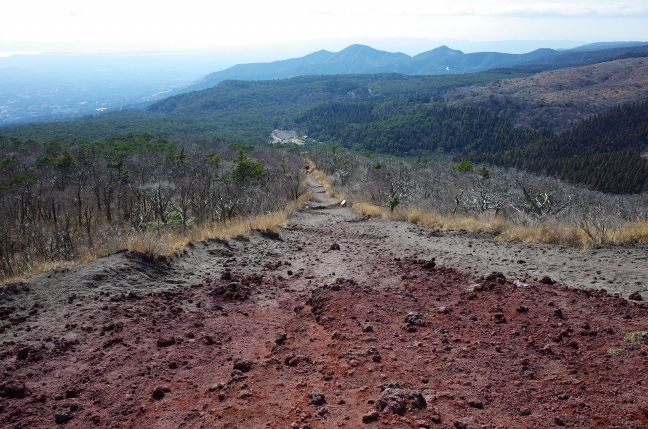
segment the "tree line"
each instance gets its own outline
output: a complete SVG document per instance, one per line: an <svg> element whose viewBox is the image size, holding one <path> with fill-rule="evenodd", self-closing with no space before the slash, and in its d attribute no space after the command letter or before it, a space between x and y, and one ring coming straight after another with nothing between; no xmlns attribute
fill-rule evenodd
<svg viewBox="0 0 648 429"><path fill-rule="evenodd" d="M284 209L288 201L297 199L305 190L303 186L302 160L297 154L280 149L266 149L227 144L217 141L178 141L144 134L118 136L103 140L70 145L24 141L18 138L0 138L0 276L16 275L37 260L72 260L95 247L117 242L132 232L168 230L185 230L201 224L221 222Z"/></svg>

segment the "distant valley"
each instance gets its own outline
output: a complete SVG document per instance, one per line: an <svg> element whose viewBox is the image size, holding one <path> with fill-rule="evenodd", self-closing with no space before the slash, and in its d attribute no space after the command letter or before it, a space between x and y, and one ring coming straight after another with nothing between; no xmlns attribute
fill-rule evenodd
<svg viewBox="0 0 648 429"><path fill-rule="evenodd" d="M91 139L109 141L117 136L161 136L185 139L208 139L246 145L270 143L273 130L294 131L328 147L335 146L365 153L372 152L418 158L439 157L525 169L588 185L597 191L633 193L648 191L648 163L644 160L648 144L648 45L630 46L587 46L564 51L540 50L520 55L492 53L465 54L443 47L413 57L381 51L357 44L337 53L321 51L302 58L271 63L241 65L210 75L195 84L182 87L183 92L134 109L100 113L73 121L42 123L0 129L0 133L20 139L71 145ZM287 74L317 66L320 74L280 78ZM488 69L473 73L449 73L448 69ZM240 77L210 85L229 74ZM412 73L386 73L395 69ZM273 73L274 79L259 80ZM201 84L210 87L197 91Z"/></svg>
<svg viewBox="0 0 648 429"><path fill-rule="evenodd" d="M215 68L226 66L228 61L203 54L75 54L69 53L51 54L45 53L34 55L17 55L0 58L0 125L53 121L71 119L84 115L137 106L165 98L170 95L172 90L189 84Z"/></svg>
<svg viewBox="0 0 648 429"><path fill-rule="evenodd" d="M312 75L395 73L409 75L436 75L472 73L500 68L517 68L519 72L529 73L599 62L618 58L648 55L648 45L637 42L588 44L568 50L540 49L524 54L489 52L466 53L443 46L412 56L403 53L382 51L363 45L352 45L338 52L322 50L301 57L273 62L241 64L226 68L235 57L215 54L152 54L108 55L55 54L21 55L0 59L0 125L68 120L89 114L94 114L126 108L143 109L155 102L174 95L210 88L226 80L270 80Z"/></svg>

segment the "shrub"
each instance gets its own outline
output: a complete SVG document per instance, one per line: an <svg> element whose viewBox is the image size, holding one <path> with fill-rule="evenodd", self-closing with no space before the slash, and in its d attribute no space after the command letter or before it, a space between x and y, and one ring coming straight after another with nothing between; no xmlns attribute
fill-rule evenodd
<svg viewBox="0 0 648 429"><path fill-rule="evenodd" d="M474 171L474 167L471 162L466 160L467 161L463 161L458 165L456 166L456 170L463 173L470 172Z"/></svg>

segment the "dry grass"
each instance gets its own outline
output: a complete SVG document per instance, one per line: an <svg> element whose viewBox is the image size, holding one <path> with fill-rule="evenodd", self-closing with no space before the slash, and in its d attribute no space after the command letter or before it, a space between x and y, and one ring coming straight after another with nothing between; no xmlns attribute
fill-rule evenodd
<svg viewBox="0 0 648 429"><path fill-rule="evenodd" d="M190 229L185 232L165 232L159 233L147 232L132 238L126 247L130 251L153 257L172 256L180 253L191 243L201 242L213 239L229 240L247 235L249 231L262 231L281 236L281 226L285 226L290 215L299 208L299 203L293 203L284 210L277 212L260 215L249 219L238 218L228 222L204 224Z"/></svg>
<svg viewBox="0 0 648 429"><path fill-rule="evenodd" d="M431 212L426 212L415 209L410 209L408 217L408 221L415 224L431 228L446 230L464 230L474 232L486 232L498 235L508 226L508 222L498 217L491 219L478 219L473 217L460 215L450 216L446 216Z"/></svg>
<svg viewBox="0 0 648 429"><path fill-rule="evenodd" d="M595 245L583 230L573 225L555 223L545 223L535 227L526 227L517 225L500 217L479 219L471 216L455 215L442 215L434 212L424 211L415 208L411 209L400 208L391 213L389 209L365 202L353 202L353 208L361 215L380 218L384 220L405 221L429 228L443 230L464 230L474 232L484 232L493 234L499 239L505 241L519 241L529 243L551 244L580 249L590 248ZM625 244L633 242L648 242L648 221L627 223L619 228L608 232L609 243L618 244Z"/></svg>
<svg viewBox="0 0 648 429"><path fill-rule="evenodd" d="M352 206L355 211L361 215L366 216L375 217L379 217L385 219L383 216L389 213L381 207L370 203L362 202L354 202Z"/></svg>
<svg viewBox="0 0 648 429"><path fill-rule="evenodd" d="M507 241L520 241L530 243L552 244L579 249L591 248L593 244L589 238L581 229L574 226L566 225L555 223L547 223L532 228L509 224L498 236L499 239Z"/></svg>
<svg viewBox="0 0 648 429"><path fill-rule="evenodd" d="M624 337L624 341L630 343L639 345L643 343L644 339L644 332L640 331L634 331L636 332L631 332L627 333Z"/></svg>
<svg viewBox="0 0 648 429"><path fill-rule="evenodd" d="M317 181L322 184L328 196L337 198L341 200L345 199L344 193L343 193L336 189L335 185L329 180L327 175L323 170L318 170L316 165L313 161L309 160L307 162L310 167L310 173L313 178Z"/></svg>
<svg viewBox="0 0 648 429"><path fill-rule="evenodd" d="M622 226L615 231L613 242L616 244L621 244L635 242L648 242L648 221L636 221Z"/></svg>
<svg viewBox="0 0 648 429"><path fill-rule="evenodd" d="M81 255L72 261L36 261L32 263L21 273L15 276L0 278L0 284L4 285L22 281L41 273L57 269L69 268L89 262L113 254L122 250L127 250L151 259L174 256L180 254L189 244L214 239L230 240L236 237L246 236L250 231L261 231L281 237L281 227L286 225L289 216L299 209L312 198L313 193L309 192L299 197L297 201L290 203L284 210L248 218L238 218L231 221L220 223L208 223L194 227L185 231L177 231L171 230L136 232L128 233L117 239L112 239L107 236L104 240L100 240L103 244L95 247Z"/></svg>
<svg viewBox="0 0 648 429"><path fill-rule="evenodd" d="M485 232L496 234L500 234L507 225L507 222L500 218L479 220L473 217L465 216L446 216L433 212L423 211L416 209L397 208L392 212L387 208L364 202L354 202L353 207L358 213L365 216L378 217L385 220L400 221L405 221L429 228L445 230L461 230Z"/></svg>

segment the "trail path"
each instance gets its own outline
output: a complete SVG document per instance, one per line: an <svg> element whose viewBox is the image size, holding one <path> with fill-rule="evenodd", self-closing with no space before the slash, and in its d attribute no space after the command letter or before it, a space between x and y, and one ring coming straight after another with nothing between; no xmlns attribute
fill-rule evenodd
<svg viewBox="0 0 648 429"><path fill-rule="evenodd" d="M572 427L641 427L648 424L648 403L644 397L648 346L623 342L625 333L648 330L648 308L643 304L572 288L605 288L611 293L645 292L647 248L638 246L582 252L552 247L500 242L485 234L433 231L406 223L364 218L325 194L322 185L307 178L316 200L290 218L280 240L255 232L243 239L199 243L168 264L147 262L123 252L73 269L42 274L0 295L0 368L0 421L3 427L53 427L56 417L69 427L208 428L316 428L377 426L398 428L443 427L555 427L560 420ZM570 287L539 284L532 279L547 276ZM616 365L607 349L623 348ZM507 279L494 276L483 282L480 277L494 271L502 272ZM511 281L526 279L530 287L515 287ZM381 392L380 385L390 380L395 382ZM286 341L275 341L284 332Z"/></svg>
<svg viewBox="0 0 648 429"><path fill-rule="evenodd" d="M311 216L304 214L293 219L291 223L298 229L302 225L314 224L316 235L329 234L332 240L338 240L341 245L347 245L353 258L343 266L353 270L367 255L362 254L365 248L390 254L405 254L427 259L435 256L438 263L457 268L476 277L495 271L501 272L514 279L550 277L556 281L573 287L605 289L612 293L619 293L624 296L635 291L642 293L648 292L648 245L635 245L582 251L546 245L533 245L500 241L488 234L463 231L435 231L404 222L387 222L376 219L361 220L351 208L327 211L323 217L322 222L314 223ZM340 201L326 196L323 187L311 179L309 183L324 206L333 207ZM336 262L324 258L325 263ZM358 249L358 253L352 251Z"/></svg>

